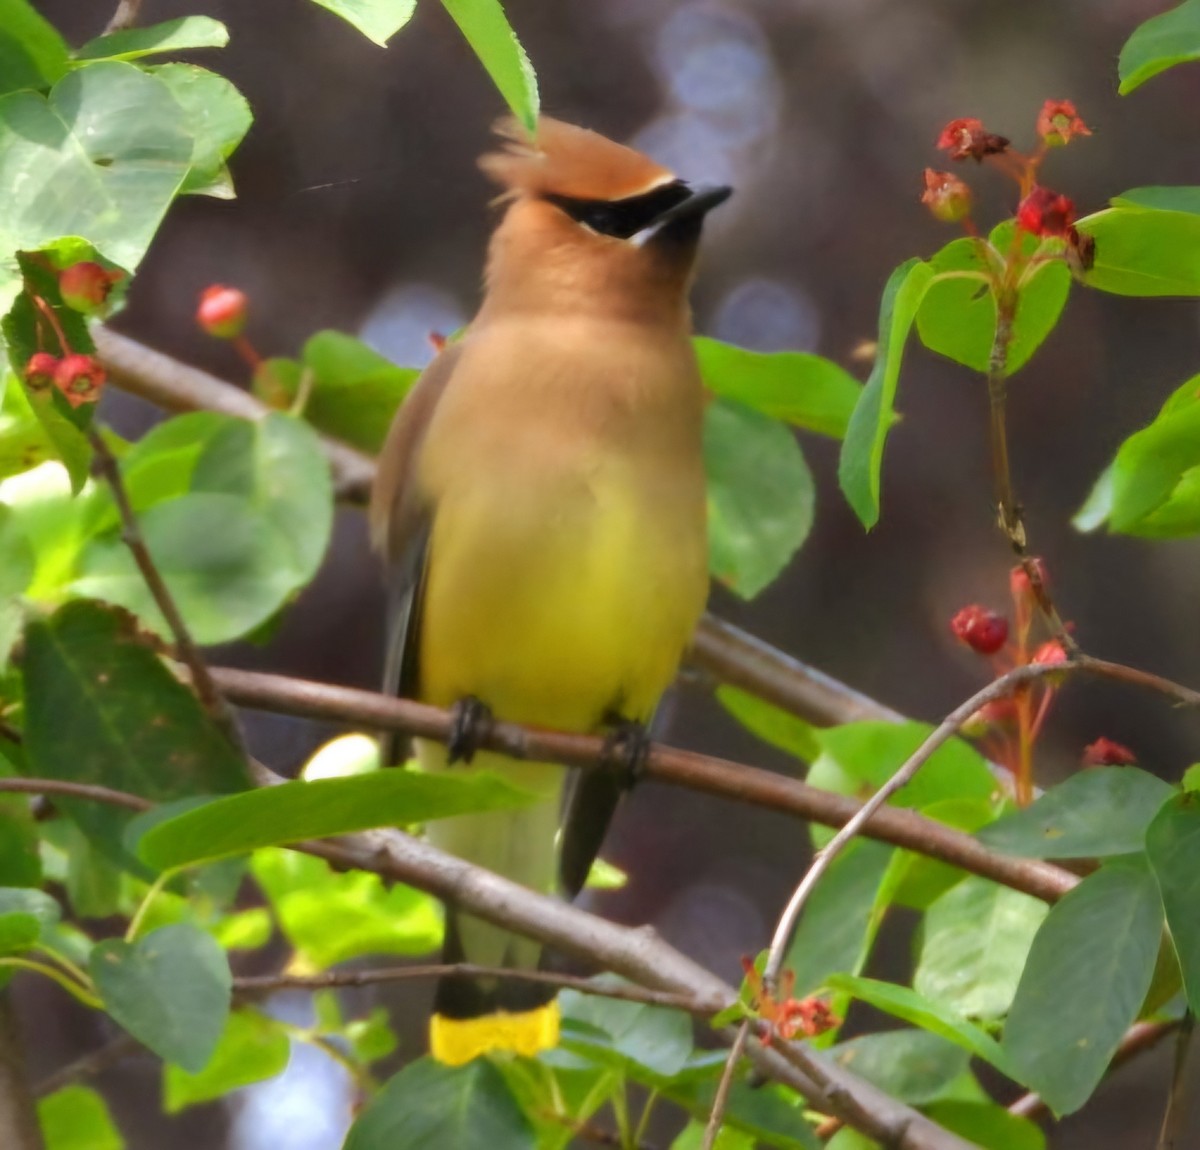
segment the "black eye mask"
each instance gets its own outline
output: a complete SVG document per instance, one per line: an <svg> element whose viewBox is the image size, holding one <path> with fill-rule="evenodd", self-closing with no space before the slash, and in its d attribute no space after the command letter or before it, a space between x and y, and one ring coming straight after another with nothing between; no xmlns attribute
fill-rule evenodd
<svg viewBox="0 0 1200 1150"><path fill-rule="evenodd" d="M693 192L683 181L676 181L646 193L618 200L587 200L549 194L543 198L558 207L571 218L600 234L622 239L628 239L651 225L663 214L689 198Z"/></svg>

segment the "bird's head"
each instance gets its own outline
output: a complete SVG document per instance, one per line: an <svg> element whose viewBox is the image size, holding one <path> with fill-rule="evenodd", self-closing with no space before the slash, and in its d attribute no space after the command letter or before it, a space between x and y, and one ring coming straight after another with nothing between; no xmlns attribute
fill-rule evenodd
<svg viewBox="0 0 1200 1150"><path fill-rule="evenodd" d="M693 187L642 154L585 129L542 117L533 140L513 121L503 121L498 129L507 146L480 159L482 169L504 189L501 199L508 206L492 241L488 267L489 304L499 295L501 306L533 306L558 311L605 309L639 312L684 307L704 216L732 194L729 187Z"/></svg>

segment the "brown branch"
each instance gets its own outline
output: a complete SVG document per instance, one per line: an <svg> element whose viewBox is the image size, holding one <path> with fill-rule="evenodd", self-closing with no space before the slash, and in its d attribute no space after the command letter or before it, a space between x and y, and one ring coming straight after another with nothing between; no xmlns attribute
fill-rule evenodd
<svg viewBox="0 0 1200 1150"><path fill-rule="evenodd" d="M216 667L211 671L222 692L235 704L274 712L336 722L368 729L392 730L441 741L447 738L451 721L450 713L434 707L373 692L262 673ZM740 763L655 744L645 763L645 777L834 827L842 827L863 809L858 799L815 788L799 780ZM1061 868L1045 862L998 854L972 837L909 810L885 807L868 820L866 835L932 857L1052 903L1077 884L1078 878ZM604 759L604 741L594 737L530 729L499 722L492 725L481 745L517 758L557 762L573 767L593 767Z"/></svg>
<svg viewBox="0 0 1200 1150"><path fill-rule="evenodd" d="M107 35L133 27L138 19L143 0L119 0L117 7L105 28L102 34Z"/></svg>
<svg viewBox="0 0 1200 1150"><path fill-rule="evenodd" d="M245 756L245 748L236 720L221 695L174 599L152 557L142 534L115 457L97 428L91 427L87 435L93 451L95 470L109 485L122 525L122 537L172 635L178 655L186 665L200 701L213 721L233 746Z"/></svg>
<svg viewBox="0 0 1200 1150"><path fill-rule="evenodd" d="M27 1080L25 1061L10 990L0 988L0 1145L7 1150L43 1150L44 1145L33 1096Z"/></svg>
<svg viewBox="0 0 1200 1150"><path fill-rule="evenodd" d="M1177 1031L1171 1082L1166 1109L1157 1144L1157 1150L1182 1150L1182 1137L1188 1109L1189 1100L1186 1081L1186 1072L1195 1024L1195 1017L1190 1010L1185 1013Z"/></svg>
<svg viewBox="0 0 1200 1150"><path fill-rule="evenodd" d="M96 1049L73 1060L39 1081L34 1088L35 1096L41 1098L77 1081L93 1077L142 1049L142 1045L131 1035L123 1033Z"/></svg>
<svg viewBox="0 0 1200 1150"><path fill-rule="evenodd" d="M0 778L0 793L11 792L38 795L58 795L83 799L118 806L137 812L143 812L151 808L154 804L138 796L100 785L53 779L16 777Z"/></svg>
<svg viewBox="0 0 1200 1150"><path fill-rule="evenodd" d="M282 989L319 990L337 988L354 988L405 981L452 976L483 977L549 985L587 995L674 1009L706 1018L712 1017L711 1004L698 1001L693 995L661 991L625 984L604 984L587 977L536 970L520 970L467 963L416 964L415 965L353 971L332 971L310 976L283 974L239 977L234 979L234 991L256 995Z"/></svg>
<svg viewBox="0 0 1200 1150"><path fill-rule="evenodd" d="M746 1018L738 1027L718 1084L704 1132L701 1150L714 1150L723 1124L723 1119L737 1066L744 1053L751 1030L752 1020Z"/></svg>

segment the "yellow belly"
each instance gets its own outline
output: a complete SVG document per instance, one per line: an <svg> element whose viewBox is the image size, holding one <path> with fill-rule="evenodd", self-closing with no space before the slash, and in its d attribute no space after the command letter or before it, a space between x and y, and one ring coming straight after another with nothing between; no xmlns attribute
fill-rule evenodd
<svg viewBox="0 0 1200 1150"><path fill-rule="evenodd" d="M645 721L672 679L705 600L707 584L702 492L694 499L657 499L654 487L636 481L618 465L588 468L550 478L515 464L492 483L477 483L444 493L435 517L421 622L421 696L445 706L468 694L478 696L502 719L569 730L593 731L610 712Z"/></svg>

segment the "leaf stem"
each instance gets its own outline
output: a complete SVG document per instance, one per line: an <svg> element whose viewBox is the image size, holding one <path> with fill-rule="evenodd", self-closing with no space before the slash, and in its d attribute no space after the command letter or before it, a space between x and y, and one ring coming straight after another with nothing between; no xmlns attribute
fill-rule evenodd
<svg viewBox="0 0 1200 1150"><path fill-rule="evenodd" d="M1182 1138L1189 1100L1186 1079L1188 1057L1195 1026L1195 1016L1190 1010L1185 1013L1180 1023L1176 1038L1171 1084L1165 1113L1157 1144L1157 1150L1183 1150Z"/></svg>
<svg viewBox="0 0 1200 1150"><path fill-rule="evenodd" d="M151 905L166 884L178 872L168 869L160 874L151 885L131 918L124 936L124 941L129 944L134 942Z"/></svg>
<svg viewBox="0 0 1200 1150"><path fill-rule="evenodd" d="M99 997L57 968L44 963L12 956L0 957L0 966L26 970L43 975L57 983L81 1003L93 1009L103 1009L103 1004Z"/></svg>

